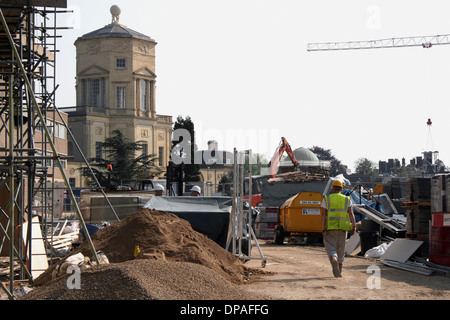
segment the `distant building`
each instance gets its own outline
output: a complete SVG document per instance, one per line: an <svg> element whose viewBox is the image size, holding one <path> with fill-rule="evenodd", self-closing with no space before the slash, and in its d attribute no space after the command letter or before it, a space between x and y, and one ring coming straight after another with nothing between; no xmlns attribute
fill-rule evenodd
<svg viewBox="0 0 450 320"><path fill-rule="evenodd" d="M146 154L154 154L157 158L155 169L153 173L157 174L166 169L170 157L172 122L172 116L157 114L155 99L156 84L155 61L155 47L157 43L148 36L133 30L119 23L120 9L116 6L111 7L112 22L104 27L81 36L75 41L76 51L76 96L77 106L67 111L69 118L69 126L86 159L105 156L99 144L112 135L113 130L119 130L131 141L143 141L147 144L142 152ZM69 151L74 158L71 163L70 178L76 186L83 186L80 175L76 168L85 165L81 155L76 149L73 141L69 146Z"/></svg>
<svg viewBox="0 0 450 320"><path fill-rule="evenodd" d="M204 150L199 150L194 153L194 163L200 164L200 168L201 180L205 186L210 183L211 187L210 193L217 192L217 187L222 177L232 171L233 167L234 157L232 152L221 150L219 150L217 141L211 139L208 143L208 149Z"/></svg>
<svg viewBox="0 0 450 320"><path fill-rule="evenodd" d="M427 151L423 152L423 156L418 156L409 160L409 167L415 169L420 173L424 173L431 174L439 172L440 168L438 168L437 160L438 160L438 151ZM406 167L406 161L403 157L401 162L397 159L389 159L386 161L379 161L379 174L385 175L389 175L395 172L396 169L402 168Z"/></svg>

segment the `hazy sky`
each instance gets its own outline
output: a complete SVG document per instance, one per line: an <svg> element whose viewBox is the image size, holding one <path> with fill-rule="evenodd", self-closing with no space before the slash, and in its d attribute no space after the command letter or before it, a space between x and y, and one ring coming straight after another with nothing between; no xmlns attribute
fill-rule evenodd
<svg viewBox="0 0 450 320"><path fill-rule="evenodd" d="M318 146L330 150L334 156L353 169L357 158L365 157L374 162L394 158L410 160L426 151L438 151L440 160L450 166L450 151L447 144L450 100L449 88L450 82L450 45L444 46L364 50L307 52L307 43L315 42L372 40L396 37L439 35L450 33L450 3L446 1L412 1L320 0L310 1L288 0L197 0L104 1L68 0L69 9L74 12L58 15L58 25L73 27L60 32L57 81L59 85L56 102L58 106L75 106L75 41L77 37L111 23L110 7L115 4L121 8L120 23L156 39L156 70L157 78L156 101L157 114L191 117L195 124L198 148L204 149L208 140L216 139L221 149L249 149L270 159L282 137L286 138L293 148ZM427 126L427 118L432 120L432 127Z"/></svg>

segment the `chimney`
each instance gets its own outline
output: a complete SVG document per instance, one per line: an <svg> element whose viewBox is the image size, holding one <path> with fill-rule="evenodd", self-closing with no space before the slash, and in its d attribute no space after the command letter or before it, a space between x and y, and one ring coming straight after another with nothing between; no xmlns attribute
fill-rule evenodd
<svg viewBox="0 0 450 320"><path fill-rule="evenodd" d="M218 148L218 142L214 140L210 140L209 142L208 140L208 150L217 150Z"/></svg>

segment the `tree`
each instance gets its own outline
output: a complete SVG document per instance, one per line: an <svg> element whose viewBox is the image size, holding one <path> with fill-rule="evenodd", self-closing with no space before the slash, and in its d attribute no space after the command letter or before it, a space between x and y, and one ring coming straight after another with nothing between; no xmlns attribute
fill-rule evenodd
<svg viewBox="0 0 450 320"><path fill-rule="evenodd" d="M334 176L346 173L346 166L342 164L340 160L339 160L331 153L331 149L325 149L318 146L314 146L308 149L313 152L319 159L320 160L326 161L330 161L331 168L333 177Z"/></svg>
<svg viewBox="0 0 450 320"><path fill-rule="evenodd" d="M267 166L269 162L265 156L261 154L257 153L251 155L252 165L252 176L259 175L261 174L261 168L264 166L268 167ZM244 171L247 175L249 171L249 162L250 162L248 157L245 158Z"/></svg>
<svg viewBox="0 0 450 320"><path fill-rule="evenodd" d="M194 163L194 153L196 149L195 138L195 132L194 123L188 115L184 120L182 116L178 116L176 122L174 123L173 130L174 131L178 129L186 129L189 133L189 141L183 141L190 145L190 155L191 163L184 163L184 181L195 182L201 180L200 175L200 165ZM172 150L171 154L181 152L178 149L180 141L172 141ZM181 154L180 156L187 159L187 154Z"/></svg>
<svg viewBox="0 0 450 320"><path fill-rule="evenodd" d="M377 174L378 170L375 163L366 158L359 158L355 163L355 173L357 174L368 175Z"/></svg>
<svg viewBox="0 0 450 320"><path fill-rule="evenodd" d="M130 142L119 130L114 130L111 137L107 138L99 145L106 156L105 158L92 158L88 160L95 175L101 186L106 188L113 189L125 182L136 179L142 179L149 176L151 169L155 168L154 162L157 158L153 155L141 154L135 157L136 151L141 151L146 143L143 141ZM88 166L80 168L82 176L89 178L93 178ZM91 186L96 186L94 179L90 179ZM111 165L112 170L107 171L108 165Z"/></svg>
<svg viewBox="0 0 450 320"><path fill-rule="evenodd" d="M231 191L233 184L233 175L234 177L233 170L222 176L219 182L218 191L223 193L228 196L231 196L232 194L232 189Z"/></svg>

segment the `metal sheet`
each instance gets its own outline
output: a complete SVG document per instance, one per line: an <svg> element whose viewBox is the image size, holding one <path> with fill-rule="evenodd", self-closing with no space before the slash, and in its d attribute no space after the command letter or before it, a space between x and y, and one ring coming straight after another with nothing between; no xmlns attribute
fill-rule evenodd
<svg viewBox="0 0 450 320"><path fill-rule="evenodd" d="M412 240L408 239L401 238L397 238L388 248L384 254L380 258L380 260L389 260L401 262L406 262L423 243L423 241Z"/></svg>
<svg viewBox="0 0 450 320"><path fill-rule="evenodd" d="M366 205L355 204L353 208L356 211L362 214L368 218L374 221L383 227L395 233L406 232L406 227L394 219L392 219L378 211Z"/></svg>
<svg viewBox="0 0 450 320"><path fill-rule="evenodd" d="M354 232L356 233L348 239L347 240L345 246L345 253L349 255L353 253L360 245L360 237L358 232Z"/></svg>

